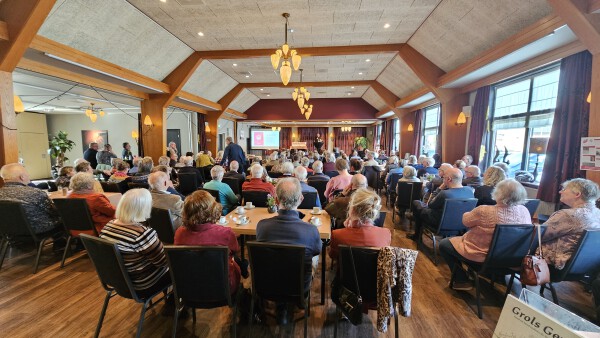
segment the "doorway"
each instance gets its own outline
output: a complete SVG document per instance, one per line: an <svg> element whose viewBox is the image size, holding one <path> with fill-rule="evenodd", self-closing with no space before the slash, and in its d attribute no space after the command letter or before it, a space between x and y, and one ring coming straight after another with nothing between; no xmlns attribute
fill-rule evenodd
<svg viewBox="0 0 600 338"><path fill-rule="evenodd" d="M170 142L175 142L178 152L178 156L182 156L181 140L181 136L180 129L167 129L167 147Z"/></svg>

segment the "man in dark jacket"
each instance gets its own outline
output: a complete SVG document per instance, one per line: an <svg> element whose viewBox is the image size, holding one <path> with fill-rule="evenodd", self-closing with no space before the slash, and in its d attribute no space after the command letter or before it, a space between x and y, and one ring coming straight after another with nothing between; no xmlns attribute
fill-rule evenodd
<svg viewBox="0 0 600 338"><path fill-rule="evenodd" d="M93 142L89 144L89 148L84 152L83 156L85 160L89 162L92 168L92 169L96 169L98 163L96 158L98 151L98 143Z"/></svg>
<svg viewBox="0 0 600 338"><path fill-rule="evenodd" d="M246 160L244 152L242 148L238 145L234 143L232 137L227 137L226 140L227 145L224 151L223 157L220 163L223 166L225 162L230 163L233 161L237 161L240 165L237 171L241 174L244 170Z"/></svg>

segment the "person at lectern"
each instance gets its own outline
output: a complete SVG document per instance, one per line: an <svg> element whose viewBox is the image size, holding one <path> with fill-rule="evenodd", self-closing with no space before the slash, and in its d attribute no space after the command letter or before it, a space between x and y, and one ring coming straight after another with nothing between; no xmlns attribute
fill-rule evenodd
<svg viewBox="0 0 600 338"><path fill-rule="evenodd" d="M320 134L317 134L313 143L314 146L319 153L322 153L322 148L324 144L323 140L321 139Z"/></svg>

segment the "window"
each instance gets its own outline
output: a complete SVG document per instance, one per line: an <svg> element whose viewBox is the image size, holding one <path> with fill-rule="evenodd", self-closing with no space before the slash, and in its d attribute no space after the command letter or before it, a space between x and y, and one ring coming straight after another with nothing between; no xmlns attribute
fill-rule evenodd
<svg viewBox="0 0 600 338"><path fill-rule="evenodd" d="M394 119L394 135L392 143L392 146L390 150L397 151L399 150L400 138L400 120L398 119Z"/></svg>
<svg viewBox="0 0 600 338"><path fill-rule="evenodd" d="M545 156L545 145L550 135L556 104L560 68L556 65L549 67L521 77L496 85L493 89L492 114L491 118L492 134L490 139L492 151L488 154L490 163L499 162L504 162L508 164L513 174L527 176L536 182L540 182Z"/></svg>
<svg viewBox="0 0 600 338"><path fill-rule="evenodd" d="M437 139L439 127L440 110L440 106L441 105L438 104L425 108L423 125L422 141L421 145L422 153L430 158L436 151Z"/></svg>
<svg viewBox="0 0 600 338"><path fill-rule="evenodd" d="M374 141L375 147L373 148L378 147L380 148L381 144L382 124L379 124L375 126L376 130L375 134L376 136L375 143Z"/></svg>

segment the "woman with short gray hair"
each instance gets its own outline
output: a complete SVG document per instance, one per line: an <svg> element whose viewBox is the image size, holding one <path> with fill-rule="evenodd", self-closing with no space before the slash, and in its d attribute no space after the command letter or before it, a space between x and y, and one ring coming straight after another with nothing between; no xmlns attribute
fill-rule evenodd
<svg viewBox="0 0 600 338"><path fill-rule="evenodd" d="M94 186L96 181L90 173L84 172L80 172L73 176L70 181L70 187L72 191L67 198L77 198L86 200L95 227L98 233L102 230L105 225L115 217L115 209L105 195L94 191ZM93 231L82 231L90 235L94 235ZM72 232L72 235L76 235L82 232L77 230L77 234Z"/></svg>
<svg viewBox="0 0 600 338"><path fill-rule="evenodd" d="M462 222L469 230L462 236L443 239L439 244L440 254L453 272L456 266L455 281L452 287L456 290L468 290L472 288L466 273L460 266L461 262L480 264L485 260L497 224L531 224L531 217L527 208L523 205L527 196L525 189L519 182L512 179L507 179L499 182L492 194L496 201L497 205L481 205L463 215Z"/></svg>
<svg viewBox="0 0 600 338"><path fill-rule="evenodd" d="M542 247L544 257L548 263L557 270L562 270L576 249L584 230L593 229L600 229L600 211L595 205L596 200L600 197L598 184L590 180L579 178L575 178L562 183L562 188L560 192L560 201L570 207L569 209L562 209L552 214L548 220L544 223L546 230L542 238Z"/></svg>

